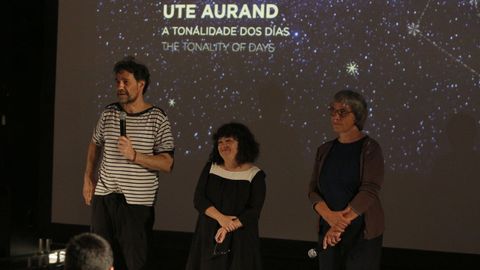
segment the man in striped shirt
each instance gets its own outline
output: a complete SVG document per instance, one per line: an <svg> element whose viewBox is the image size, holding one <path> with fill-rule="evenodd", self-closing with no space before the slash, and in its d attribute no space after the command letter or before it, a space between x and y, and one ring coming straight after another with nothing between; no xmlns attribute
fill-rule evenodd
<svg viewBox="0 0 480 270"><path fill-rule="evenodd" d="M88 149L86 169L84 176L83 196L86 204L92 206L92 221L91 226L92 232L99 234L110 242L114 253L116 269L140 270L146 268L149 240L154 221L154 204L158 187L158 172L171 172L173 165L174 144L169 122L165 113L160 109L144 101L144 96L150 81L150 75L147 67L139 63L132 57L127 57L115 64L114 69L117 91L118 103L108 105L102 113L95 129ZM126 136L120 136L120 114L124 114ZM94 173L99 162L98 175Z"/></svg>

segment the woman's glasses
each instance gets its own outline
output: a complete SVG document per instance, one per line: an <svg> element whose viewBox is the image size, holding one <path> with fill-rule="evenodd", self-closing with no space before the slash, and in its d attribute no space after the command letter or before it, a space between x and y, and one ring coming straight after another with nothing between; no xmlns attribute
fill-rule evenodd
<svg viewBox="0 0 480 270"><path fill-rule="evenodd" d="M333 106L329 106L328 109L330 116L335 117L333 116L337 115L341 118L344 118L348 116L348 114L352 113L352 111L348 111L348 110L343 108L339 109L335 109Z"/></svg>

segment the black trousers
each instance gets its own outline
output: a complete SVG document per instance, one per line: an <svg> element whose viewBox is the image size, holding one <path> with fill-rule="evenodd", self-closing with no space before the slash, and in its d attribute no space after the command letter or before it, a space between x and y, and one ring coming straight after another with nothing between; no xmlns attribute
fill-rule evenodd
<svg viewBox="0 0 480 270"><path fill-rule="evenodd" d="M92 202L92 217L91 228L92 232L104 237L111 245L114 253L114 268L120 270L143 270L148 268L147 258L149 253L149 249L154 219L154 208L149 206L133 205L127 204L123 194L115 193L103 196L94 195Z"/></svg>
<svg viewBox="0 0 480 270"><path fill-rule="evenodd" d="M363 220L358 220L361 222L354 222L347 229L342 236L342 240L336 245L333 247L329 246L324 251L322 248L323 239L325 234L329 227L323 225L323 229L319 236L319 252L318 256L319 260L319 270L379 270L380 266L383 237L382 235L372 239L368 240L363 237L363 231L364 227Z"/></svg>

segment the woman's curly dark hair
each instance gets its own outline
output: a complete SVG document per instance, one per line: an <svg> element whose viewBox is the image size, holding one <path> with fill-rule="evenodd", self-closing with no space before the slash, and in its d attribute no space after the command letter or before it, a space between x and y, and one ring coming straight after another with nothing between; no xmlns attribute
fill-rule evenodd
<svg viewBox="0 0 480 270"><path fill-rule="evenodd" d="M256 141L253 134L251 132L248 127L240 123L231 122L221 126L213 135L212 138L214 146L210 155L210 161L219 164L224 164L224 160L220 155L218 149L218 139L225 137L230 137L235 138L238 142L238 151L236 156L236 160L238 164L242 164L247 163L254 162L257 158L259 154L259 145Z"/></svg>

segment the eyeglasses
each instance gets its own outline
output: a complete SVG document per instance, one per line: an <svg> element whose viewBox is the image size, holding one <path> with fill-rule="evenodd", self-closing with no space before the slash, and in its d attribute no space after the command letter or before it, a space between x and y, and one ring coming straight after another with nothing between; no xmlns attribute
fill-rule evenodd
<svg viewBox="0 0 480 270"><path fill-rule="evenodd" d="M341 108L343 109L336 109L332 106L329 106L328 109L330 116L335 117L333 116L337 115L341 118L344 118L348 116L348 114L352 113L352 111L348 111L348 110Z"/></svg>
<svg viewBox="0 0 480 270"><path fill-rule="evenodd" d="M230 249L222 250L220 246L219 248L219 243L216 243L213 251L213 256L216 256L228 254L230 251Z"/></svg>

